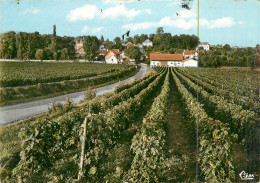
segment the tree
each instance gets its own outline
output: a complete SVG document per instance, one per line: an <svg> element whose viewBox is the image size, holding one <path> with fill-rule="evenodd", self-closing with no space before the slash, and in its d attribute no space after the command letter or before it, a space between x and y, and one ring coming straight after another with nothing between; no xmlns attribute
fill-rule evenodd
<svg viewBox="0 0 260 183"><path fill-rule="evenodd" d="M148 39L148 38L147 34L141 34L140 37L140 43L143 43L144 41Z"/></svg>
<svg viewBox="0 0 260 183"><path fill-rule="evenodd" d="M35 58L38 60L41 60L42 62L44 55L44 51L42 49L38 49L35 54Z"/></svg>
<svg viewBox="0 0 260 183"><path fill-rule="evenodd" d="M132 37L128 37L126 40L126 42L129 42L134 43L134 39Z"/></svg>
<svg viewBox="0 0 260 183"><path fill-rule="evenodd" d="M102 34L100 40L100 44L101 46L104 42L104 38Z"/></svg>
<svg viewBox="0 0 260 183"><path fill-rule="evenodd" d="M133 39L134 39L134 44L136 44L140 43L140 37L137 35L135 35Z"/></svg>
<svg viewBox="0 0 260 183"><path fill-rule="evenodd" d="M68 49L67 48L63 48L61 51L61 54L60 59L63 60L67 60L68 58Z"/></svg>
<svg viewBox="0 0 260 183"><path fill-rule="evenodd" d="M100 45L99 46L99 41L97 37L95 36L86 36L84 41L83 46L85 53L85 58L89 60L93 60L94 59L96 55Z"/></svg>
<svg viewBox="0 0 260 183"><path fill-rule="evenodd" d="M116 37L114 40L114 43L113 48L116 49L122 50L123 48L121 41L121 38L120 37Z"/></svg>
<svg viewBox="0 0 260 183"><path fill-rule="evenodd" d="M142 55L141 50L140 52L139 48L135 47L131 47L125 50L126 57L127 56L132 59L135 59L136 63L139 63Z"/></svg>
<svg viewBox="0 0 260 183"><path fill-rule="evenodd" d="M113 45L113 42L111 40L110 42L108 38L104 43L105 48L107 49L111 49Z"/></svg>
<svg viewBox="0 0 260 183"><path fill-rule="evenodd" d="M152 41L154 41L154 38L155 34L150 34L149 36L149 40Z"/></svg>
<svg viewBox="0 0 260 183"><path fill-rule="evenodd" d="M27 60L29 56L28 53L28 34L24 32L18 32L20 33L16 34L16 42L17 54L17 58L22 59L26 59L27 57Z"/></svg>
<svg viewBox="0 0 260 183"><path fill-rule="evenodd" d="M156 34L158 34L162 35L164 32L163 27L158 27L156 31Z"/></svg>
<svg viewBox="0 0 260 183"><path fill-rule="evenodd" d="M17 53L15 52L17 51L16 46L16 33L14 32L7 32L9 33L5 33L1 35L0 44L0 57L3 58L9 58L7 59L15 58Z"/></svg>
<svg viewBox="0 0 260 183"><path fill-rule="evenodd" d="M225 44L223 47L226 51L230 51L231 49L231 48L229 44Z"/></svg>

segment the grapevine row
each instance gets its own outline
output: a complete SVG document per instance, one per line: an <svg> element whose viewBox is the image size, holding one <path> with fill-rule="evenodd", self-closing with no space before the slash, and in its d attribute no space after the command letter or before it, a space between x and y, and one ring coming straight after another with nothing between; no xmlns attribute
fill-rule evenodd
<svg viewBox="0 0 260 183"><path fill-rule="evenodd" d="M206 182L231 182L235 177L234 171L234 167L232 163L232 158L231 154L232 142L234 140L235 136L231 133L229 125L221 122L210 117L208 115L204 109L202 104L198 102L193 96L181 82L176 75L172 71L172 74L178 89L182 96L183 100L194 126L198 123L199 135L198 137L199 141L198 158L199 166L201 174Z"/></svg>
<svg viewBox="0 0 260 183"><path fill-rule="evenodd" d="M81 121L82 123L84 117L81 110L81 112L70 112L52 121L47 119L40 122L36 125L36 129L34 135L28 135L32 133L22 132L23 135L27 136L27 140L22 144L23 148L21 154L22 158L17 167L17 172L23 177L25 177L43 171L47 167L52 167L62 156L63 152L69 152L74 150L74 154L79 151L79 141L80 141L78 133L80 126ZM86 176L95 174L99 163L102 159L109 148L113 146L121 135L120 132L127 128L135 118L143 105L154 93L163 80L165 74L162 74L154 80L149 86L134 97L120 103L112 108L109 109L105 112L95 116L92 121L87 124L87 136L85 156L85 164ZM76 157L75 161L78 162L78 158ZM96 176L91 178L94 180ZM35 167L32 169L29 167Z"/></svg>
<svg viewBox="0 0 260 183"><path fill-rule="evenodd" d="M253 142L254 135L254 131L253 131L255 123L255 114L253 111L245 110L241 106L234 104L228 102L227 100L222 97L216 95L212 95L207 92L201 87L192 82L186 77L177 72L176 73L185 83L192 91L195 94L198 89L199 92L200 100L202 100L204 104L205 104L208 111L213 115L215 119L218 119L229 124L231 129L233 133L237 133L238 136L239 134L239 140L243 142L243 144L244 144L246 140L246 136L248 136L249 142Z"/></svg>
<svg viewBox="0 0 260 183"><path fill-rule="evenodd" d="M256 104L256 102L253 97L249 97L240 95L230 91L231 90L225 90L208 83L203 81L205 79L201 79L201 77L198 81L196 77L186 72L182 72L181 70L178 70L178 72L187 77L194 82L196 82L197 81L199 85L208 91L209 93L217 95L222 96L228 99L228 101L233 103L234 102L239 105L242 105L244 109L248 109L253 110Z"/></svg>
<svg viewBox="0 0 260 183"><path fill-rule="evenodd" d="M167 102L169 95L170 88L169 87L169 72L168 72L163 86L160 94L155 98L150 110L146 115L143 121L142 127L138 131L132 140L131 150L132 150L134 157L130 169L125 176L126 181L135 182L160 182L161 178L165 171L166 165L164 148L165 142L166 144L165 137L166 135L165 128L167 113Z"/></svg>

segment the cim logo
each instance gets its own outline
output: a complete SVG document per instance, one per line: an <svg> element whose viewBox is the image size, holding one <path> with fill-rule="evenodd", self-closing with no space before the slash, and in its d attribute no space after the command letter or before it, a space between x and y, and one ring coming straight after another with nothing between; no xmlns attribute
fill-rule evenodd
<svg viewBox="0 0 260 183"><path fill-rule="evenodd" d="M254 175L253 174L249 174L244 171L242 171L239 175L242 180L253 180L254 179Z"/></svg>

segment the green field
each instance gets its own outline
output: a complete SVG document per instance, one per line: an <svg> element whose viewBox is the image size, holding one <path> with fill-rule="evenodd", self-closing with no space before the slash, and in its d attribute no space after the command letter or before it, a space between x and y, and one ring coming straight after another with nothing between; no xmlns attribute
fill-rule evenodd
<svg viewBox="0 0 260 183"><path fill-rule="evenodd" d="M126 65L116 65L93 63L58 63L36 62L0 62L1 71L0 82L1 87L0 92L1 97L0 102L1 105L5 105L36 100L79 91L85 90L89 87L95 88L96 87L112 83L134 75L138 70L132 66Z"/></svg>
<svg viewBox="0 0 260 183"><path fill-rule="evenodd" d="M126 85L120 86L114 92L101 97L89 98L80 105L72 106L68 103L64 106L56 106L47 114L0 128L0 179L4 182L15 182L19 179L26 182L97 182L196 182L196 159L198 163L198 182L240 182L239 173L243 170L253 173L255 164L255 146L256 104L252 98L256 89L256 73L249 71L228 71L213 69L195 68L172 69L164 68L156 68L157 73L151 74L142 79L138 80ZM78 180L83 134L82 124L87 117L83 170L83 177ZM196 154L197 144L198 146L198 160ZM198 145L196 139L198 126Z"/></svg>

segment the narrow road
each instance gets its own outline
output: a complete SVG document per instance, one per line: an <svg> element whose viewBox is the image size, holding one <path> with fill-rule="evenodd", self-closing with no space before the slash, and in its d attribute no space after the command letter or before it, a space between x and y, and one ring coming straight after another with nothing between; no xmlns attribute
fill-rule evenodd
<svg viewBox="0 0 260 183"><path fill-rule="evenodd" d="M25 119L29 117L37 115L48 111L48 107L49 109L53 103L60 103L64 104L65 102L65 98L67 97L71 99L73 103L77 103L83 100L85 91L81 92L77 92L51 98L30 102L12 105L8 106L0 107L0 126L1 126L21 120ZM109 85L94 89L92 90L97 93L95 95L99 96L112 91L119 85L127 83L143 77L146 72L146 65L142 64L140 69L138 73L135 75L129 78L119 82Z"/></svg>

